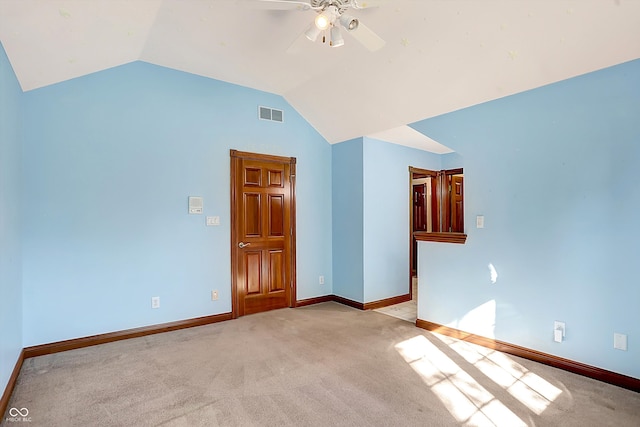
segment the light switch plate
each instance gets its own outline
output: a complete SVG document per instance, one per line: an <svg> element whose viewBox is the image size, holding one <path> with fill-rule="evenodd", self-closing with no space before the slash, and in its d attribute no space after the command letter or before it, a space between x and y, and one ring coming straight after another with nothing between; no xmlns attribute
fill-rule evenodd
<svg viewBox="0 0 640 427"><path fill-rule="evenodd" d="M484 216L482 215L478 215L476 218L476 228L480 229L483 228L484 228Z"/></svg>
<svg viewBox="0 0 640 427"><path fill-rule="evenodd" d="M206 225L209 226L216 226L220 225L220 217L218 216L207 216L206 219Z"/></svg>

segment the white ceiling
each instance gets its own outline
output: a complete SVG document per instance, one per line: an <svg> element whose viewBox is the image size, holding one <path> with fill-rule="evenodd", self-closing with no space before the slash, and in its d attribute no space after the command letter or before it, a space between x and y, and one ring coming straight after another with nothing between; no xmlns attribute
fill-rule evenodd
<svg viewBox="0 0 640 427"><path fill-rule="evenodd" d="M439 154L444 154L452 152L452 150L425 135L410 127L405 125L399 127L388 129L382 131L369 134L368 137L388 142L410 147L424 150Z"/></svg>
<svg viewBox="0 0 640 427"><path fill-rule="evenodd" d="M331 143L366 136L438 152L448 150L427 138L421 142L406 124L638 58L640 58L640 0L396 0L378 1L381 7L350 11L386 41L384 48L371 53L344 31L345 46L336 48L298 38L316 16L313 10L265 10L251 0L0 0L0 38L23 90L30 90L138 60L282 95L301 114Z"/></svg>

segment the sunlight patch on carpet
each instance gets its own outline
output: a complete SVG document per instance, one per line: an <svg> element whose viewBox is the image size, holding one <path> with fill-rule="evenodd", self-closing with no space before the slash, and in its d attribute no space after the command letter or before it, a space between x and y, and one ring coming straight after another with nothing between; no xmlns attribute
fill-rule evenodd
<svg viewBox="0 0 640 427"><path fill-rule="evenodd" d="M395 346L396 350L431 389L455 419L464 425L473 426L494 426L515 427L528 425L474 379L457 364L424 336L420 335L404 341Z"/></svg>
<svg viewBox="0 0 640 427"><path fill-rule="evenodd" d="M562 391L534 373L530 371L505 354L494 350L438 334L433 334L466 360L477 368L488 378L503 388L538 416L562 393Z"/></svg>

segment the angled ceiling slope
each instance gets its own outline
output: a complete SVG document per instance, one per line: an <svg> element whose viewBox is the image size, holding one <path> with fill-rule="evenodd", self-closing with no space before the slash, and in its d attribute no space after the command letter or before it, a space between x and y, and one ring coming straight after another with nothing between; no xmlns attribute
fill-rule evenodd
<svg viewBox="0 0 640 427"><path fill-rule="evenodd" d="M316 15L312 10L265 10L249 0L0 0L0 38L22 87L26 91L138 60L282 95L331 143L387 131L385 138L392 138L390 131L416 121L632 60L640 57L640 0L481 0L395 0L379 1L381 7L351 11L387 42L382 49L371 53L344 31L345 46L335 48L298 39Z"/></svg>

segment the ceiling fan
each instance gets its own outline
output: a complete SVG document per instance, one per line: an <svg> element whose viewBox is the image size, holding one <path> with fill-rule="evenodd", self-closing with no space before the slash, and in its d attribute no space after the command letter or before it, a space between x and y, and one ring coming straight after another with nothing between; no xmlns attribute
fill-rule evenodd
<svg viewBox="0 0 640 427"><path fill-rule="evenodd" d="M347 13L350 8L361 9L375 7L371 2L359 0L252 0L260 3L267 8L285 10L289 9L296 10L314 10L317 14L314 20L304 32L304 36L311 41L315 42L322 34L322 41L332 47L344 46L344 42L340 26L344 29L366 48L371 51L377 51L385 45L385 41L356 18Z"/></svg>

